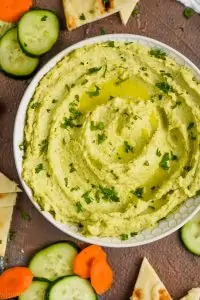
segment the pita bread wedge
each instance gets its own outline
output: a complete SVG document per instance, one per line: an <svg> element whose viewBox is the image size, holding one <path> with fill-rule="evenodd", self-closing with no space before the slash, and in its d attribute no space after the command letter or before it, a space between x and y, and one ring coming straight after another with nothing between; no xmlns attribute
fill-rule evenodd
<svg viewBox="0 0 200 300"><path fill-rule="evenodd" d="M10 228L10 226L12 218L13 211L13 207L4 207L0 209L0 256L4 257L5 255L6 248L8 236Z"/></svg>
<svg viewBox="0 0 200 300"><path fill-rule="evenodd" d="M72 30L85 24L87 24L110 15L114 13L119 11L123 5L131 1L129 0L87 0L83 1L77 0L63 0L64 10L66 18L68 30Z"/></svg>
<svg viewBox="0 0 200 300"><path fill-rule="evenodd" d="M120 11L120 16L122 21L124 25L126 25L135 7L138 2L138 0L130 0L127 4L123 5Z"/></svg>
<svg viewBox="0 0 200 300"><path fill-rule="evenodd" d="M181 300L200 300L200 288L194 288L190 290L186 296L180 299Z"/></svg>
<svg viewBox="0 0 200 300"><path fill-rule="evenodd" d="M21 191L17 185L14 181L12 181L4 175L5 174L0 173L0 194L13 193L17 192L21 192Z"/></svg>
<svg viewBox="0 0 200 300"><path fill-rule="evenodd" d="M150 264L146 258L144 258L142 263L137 281L132 295L131 300L162 300L160 299L167 300L172 300L172 299L164 285L159 278L155 271Z"/></svg>
<svg viewBox="0 0 200 300"><path fill-rule="evenodd" d="M3 207L11 207L15 206L16 202L16 198L17 194L16 193L13 193L9 194L0 194L0 210Z"/></svg>

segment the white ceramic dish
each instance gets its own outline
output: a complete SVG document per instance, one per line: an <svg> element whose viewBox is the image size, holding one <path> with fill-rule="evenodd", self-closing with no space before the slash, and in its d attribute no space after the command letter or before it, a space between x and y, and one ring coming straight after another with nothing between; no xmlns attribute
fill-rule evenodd
<svg viewBox="0 0 200 300"><path fill-rule="evenodd" d="M73 50L87 45L112 40L117 41L134 42L153 47L157 47L164 50L169 55L175 59L177 63L184 65L192 69L197 78L200 80L200 70L188 59L177 51L162 43L146 37L126 34L118 34L114 35L106 35L89 39L78 43L62 51L48 62L37 74L33 79L26 91L21 101L16 117L14 129L13 144L15 161L18 173L25 191L34 205L43 215L47 219L55 226L64 232L78 239L88 243L92 243L109 247L131 247L146 244L160 239L170 234L178 229L193 217L200 209L200 198L193 198L188 200L180 206L178 210L170 215L164 220L160 221L158 225L154 228L145 230L136 236L125 241L122 241L118 238L110 238L86 237L80 234L75 226L61 224L55 221L50 214L42 211L34 200L31 191L24 181L21 175L22 169L22 151L20 151L19 146L23 139L23 134L26 111L29 102L34 92L36 87L43 76L59 61Z"/></svg>

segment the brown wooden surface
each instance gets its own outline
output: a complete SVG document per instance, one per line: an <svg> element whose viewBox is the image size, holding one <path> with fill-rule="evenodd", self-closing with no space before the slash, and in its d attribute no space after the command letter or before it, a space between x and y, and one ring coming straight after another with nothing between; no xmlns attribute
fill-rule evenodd
<svg viewBox="0 0 200 300"><path fill-rule="evenodd" d="M117 14L108 18L83 27L71 32L66 31L61 2L60 4L59 0L37 0L34 5L55 10L59 15L62 21L62 30L60 35L60 39L52 51L42 58L42 65L57 53L68 46L86 38L99 35L101 26L105 29L107 33L132 33L149 36L164 42L178 50L184 54L200 68L200 15L195 15L188 21L182 16L183 6L174 0L141 0L140 6L141 12L141 16L139 20L132 17L127 26L123 26ZM102 298L108 300L125 300L129 298L136 279L141 261L144 256L148 258L168 288L174 299L179 299L189 289L193 287L200 286L200 258L193 256L185 250L179 240L179 236L177 232L162 240L145 246L126 249L105 249L108 253L109 259L115 274L115 279L113 288ZM19 195L17 207L13 217L12 228L16 233L8 246L7 252L8 266L25 264L35 250L51 242L62 240L70 239L68 236L62 233L47 222L33 206L24 193ZM10 177L19 182L13 158L12 142L13 128L16 112L22 96L30 80L19 81L7 78L2 74L0 74L0 170ZM23 211L28 212L31 217L30 221L24 220L20 217Z"/></svg>

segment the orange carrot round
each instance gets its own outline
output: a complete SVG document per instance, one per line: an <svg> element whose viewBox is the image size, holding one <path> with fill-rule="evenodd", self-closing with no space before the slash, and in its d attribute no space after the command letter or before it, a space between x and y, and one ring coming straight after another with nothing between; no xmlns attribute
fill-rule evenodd
<svg viewBox="0 0 200 300"><path fill-rule="evenodd" d="M77 255L74 260L73 266L73 270L76 275L78 275L83 278L89 278L90 276L90 272L92 261L97 258L106 260L107 255L106 254L104 250L99 246L95 245L92 245L85 248L79 253Z"/></svg>
<svg viewBox="0 0 200 300"><path fill-rule="evenodd" d="M92 264L91 269L90 276L91 284L96 292L96 293L100 295L104 293L110 289L112 285L113 281L113 273L111 268L106 260L99 259L95 259Z"/></svg>
<svg viewBox="0 0 200 300"><path fill-rule="evenodd" d="M0 0L0 20L7 22L13 22L13 23L19 20L19 19L25 12L29 10L32 5L32 0Z"/></svg>
<svg viewBox="0 0 200 300"><path fill-rule="evenodd" d="M0 277L0 299L8 299L16 297L22 294L29 286L32 283L33 277L32 273L28 268L24 267L15 267L5 271Z"/></svg>

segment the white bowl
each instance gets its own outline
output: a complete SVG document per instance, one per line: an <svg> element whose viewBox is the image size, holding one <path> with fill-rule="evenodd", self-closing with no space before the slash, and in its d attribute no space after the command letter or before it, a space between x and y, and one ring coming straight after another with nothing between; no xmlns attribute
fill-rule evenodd
<svg viewBox="0 0 200 300"><path fill-rule="evenodd" d="M131 247L146 244L160 239L170 234L180 228L196 214L200 209L200 197L189 199L179 207L176 211L171 214L164 220L160 221L156 227L142 231L142 232L126 241L122 241L118 238L85 237L79 233L77 227L56 222L50 214L41 210L37 203L35 202L31 191L24 181L21 174L22 172L22 158L23 154L18 145L23 141L23 135L25 119L27 107L36 87L43 76L59 61L73 50L91 44L108 41L115 41L134 42L152 47L158 47L163 50L179 64L184 65L192 69L196 77L200 80L200 71L191 61L174 49L160 42L143 36L124 34L116 34L114 35L107 35L96 37L82 41L62 51L49 61L35 76L25 92L18 109L16 117L14 129L13 144L15 163L22 184L29 198L37 209L41 212L41 214L55 226L67 234L82 241L109 247Z"/></svg>

